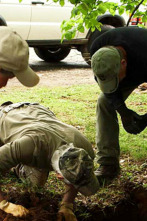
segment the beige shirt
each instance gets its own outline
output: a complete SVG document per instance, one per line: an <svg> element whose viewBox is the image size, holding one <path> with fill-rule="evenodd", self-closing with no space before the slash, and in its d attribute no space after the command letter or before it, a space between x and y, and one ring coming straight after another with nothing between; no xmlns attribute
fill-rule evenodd
<svg viewBox="0 0 147 221"><path fill-rule="evenodd" d="M0 139L3 145L0 148L0 171L4 171L9 169L15 166L20 163L31 166L39 168L51 169L51 159L53 154L56 149L65 144L73 143L75 147L82 148L86 150L93 160L94 158L94 152L90 143L77 129L58 120L52 112L44 107L40 105L36 104L19 104L17 103L15 108L15 104L7 106L0 112Z"/></svg>

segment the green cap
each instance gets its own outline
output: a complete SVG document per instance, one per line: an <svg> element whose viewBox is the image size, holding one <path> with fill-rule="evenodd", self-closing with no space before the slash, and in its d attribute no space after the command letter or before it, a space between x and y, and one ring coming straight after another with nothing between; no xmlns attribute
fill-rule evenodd
<svg viewBox="0 0 147 221"><path fill-rule="evenodd" d="M83 149L74 147L73 144L68 144L70 145L65 145L61 147L60 146L60 151L58 160L58 167L59 165L58 172L64 177L64 181L73 185L80 192L86 196L89 196L95 194L99 188L99 183L94 173L94 166L93 161L86 151ZM64 147L64 150L61 154L61 149L63 149ZM54 160L58 158L57 157L53 157Z"/></svg>
<svg viewBox="0 0 147 221"><path fill-rule="evenodd" d="M109 46L110 47L105 47L101 48L94 53L92 57L91 64L93 71L101 90L102 90L103 93L113 93L117 89L119 82L119 78L118 78L120 67L120 62L121 60L120 55L118 51L115 47Z"/></svg>

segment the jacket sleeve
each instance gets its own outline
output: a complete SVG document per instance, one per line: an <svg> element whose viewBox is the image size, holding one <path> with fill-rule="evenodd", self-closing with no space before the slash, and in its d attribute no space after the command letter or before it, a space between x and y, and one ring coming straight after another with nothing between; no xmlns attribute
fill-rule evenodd
<svg viewBox="0 0 147 221"><path fill-rule="evenodd" d="M29 136L25 136L23 137L14 141L10 143L4 144L4 145L0 147L0 172L4 172L10 169L20 163L28 165L32 162L33 155L35 147L34 141Z"/></svg>
<svg viewBox="0 0 147 221"><path fill-rule="evenodd" d="M120 88L119 88L114 92L109 94L105 94L105 96L110 104L111 104L114 109L116 110L122 105L124 105L124 102L122 94Z"/></svg>

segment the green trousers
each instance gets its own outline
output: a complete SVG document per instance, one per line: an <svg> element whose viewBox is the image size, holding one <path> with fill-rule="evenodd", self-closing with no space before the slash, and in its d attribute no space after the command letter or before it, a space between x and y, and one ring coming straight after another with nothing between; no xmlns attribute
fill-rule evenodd
<svg viewBox="0 0 147 221"><path fill-rule="evenodd" d="M118 122L117 113L114 109L109 103L107 99L103 93L101 93L98 99L97 105L96 116L96 139L97 151L98 149L97 155L98 163L102 165L106 165L119 164L120 149L119 140L119 126ZM134 86L130 88L123 88L121 89L123 97L124 100L128 99L127 98L136 87L137 86Z"/></svg>

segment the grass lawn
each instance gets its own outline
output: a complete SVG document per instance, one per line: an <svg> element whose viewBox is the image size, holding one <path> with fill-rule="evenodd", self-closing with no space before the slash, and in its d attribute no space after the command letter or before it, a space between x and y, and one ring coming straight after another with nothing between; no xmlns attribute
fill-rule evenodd
<svg viewBox="0 0 147 221"><path fill-rule="evenodd" d="M95 114L97 98L100 92L97 85L80 85L82 86L60 87L52 88L52 89L45 87L37 87L29 89L25 87L9 89L11 88L2 89L0 90L1 102L2 103L9 100L13 102L27 101L30 102L37 102L51 109L61 121L65 122L74 126L78 128L90 141L95 148L95 135L96 133L95 128L96 118ZM147 128L141 134L137 135L132 135L127 133L123 128L119 118L120 128L120 139L121 153L128 154L135 159L142 160L147 159ZM134 92L127 100L127 106L138 113L142 114L147 112L147 103L146 98L147 94L145 93Z"/></svg>

